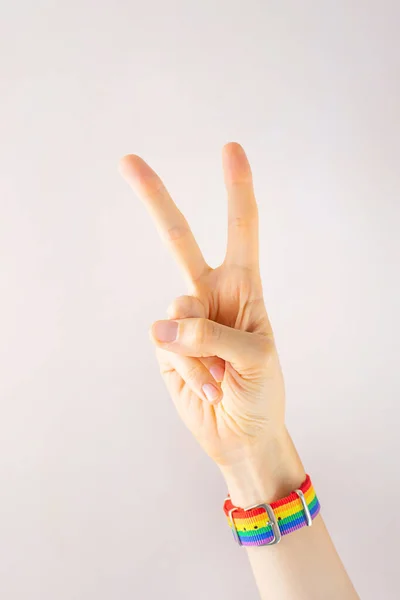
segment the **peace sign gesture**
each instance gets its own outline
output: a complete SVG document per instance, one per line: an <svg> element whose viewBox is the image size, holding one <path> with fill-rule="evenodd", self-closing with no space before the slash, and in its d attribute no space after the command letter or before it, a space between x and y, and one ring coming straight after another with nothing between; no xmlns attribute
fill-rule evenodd
<svg viewBox="0 0 400 600"><path fill-rule="evenodd" d="M284 388L282 375L271 329L263 299L258 260L258 213L249 163L242 147L236 143L225 144L222 152L224 177L228 199L228 240L225 260L214 270L206 263L197 243L184 217L175 204L157 174L137 155L127 155L120 161L120 169L122 174L146 206L166 244L183 270L189 285L188 295L177 298L169 308L169 320L158 321L152 325L151 336L156 346L161 372L181 417L209 455L220 465L232 465L243 459L253 449L265 444L265 439L275 439L284 428Z"/></svg>

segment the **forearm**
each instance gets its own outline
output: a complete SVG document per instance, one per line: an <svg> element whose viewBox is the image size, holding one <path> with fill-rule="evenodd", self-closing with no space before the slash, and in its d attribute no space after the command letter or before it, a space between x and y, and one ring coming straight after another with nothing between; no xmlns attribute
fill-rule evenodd
<svg viewBox="0 0 400 600"><path fill-rule="evenodd" d="M358 596L334 547L320 514L313 521L312 527L305 527L288 535L284 536L279 544L270 546L250 547L246 548L262 600L356 600ZM305 478L305 471L298 454L289 435L286 430L281 434L268 441L263 448L249 450L247 458L238 465L221 467L233 504L243 508L260 503L269 503L285 496L301 485Z"/></svg>

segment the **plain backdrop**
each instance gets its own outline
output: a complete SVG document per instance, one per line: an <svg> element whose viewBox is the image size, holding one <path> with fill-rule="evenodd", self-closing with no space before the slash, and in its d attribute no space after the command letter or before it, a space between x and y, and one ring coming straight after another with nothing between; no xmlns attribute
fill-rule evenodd
<svg viewBox="0 0 400 600"><path fill-rule="evenodd" d="M118 174L117 162L124 153L138 153L158 171L191 224L208 261L215 266L223 258L226 239L226 202L221 173L221 146L231 140L244 145L253 168L260 211L262 269L266 301L275 332L286 379L288 425L320 497L324 517L345 564L363 600L399 599L399 395L400 329L399 324L400 130L400 9L399 2L355 0L245 0L146 0L2 0L0 120L0 596L5 600L258 599L245 551L235 545L221 509L226 490L217 470L177 418L161 379L147 332L153 320L163 318L170 300L186 291L181 275L162 245L146 211Z"/></svg>

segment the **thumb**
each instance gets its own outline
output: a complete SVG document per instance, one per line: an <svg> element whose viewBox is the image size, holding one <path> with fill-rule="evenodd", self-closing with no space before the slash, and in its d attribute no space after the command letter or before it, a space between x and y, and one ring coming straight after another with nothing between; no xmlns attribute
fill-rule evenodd
<svg viewBox="0 0 400 600"><path fill-rule="evenodd" d="M152 325L151 333L154 343L159 347L178 354L193 357L202 357L217 356L229 362L240 371L240 367L258 366L263 363L273 347L272 338L267 336L235 329L204 318L187 318L183 319L157 321Z"/></svg>

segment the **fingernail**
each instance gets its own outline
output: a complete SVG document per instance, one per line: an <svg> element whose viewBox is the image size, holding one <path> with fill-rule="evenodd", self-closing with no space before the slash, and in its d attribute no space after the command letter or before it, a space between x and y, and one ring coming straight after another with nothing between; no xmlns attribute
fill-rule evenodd
<svg viewBox="0 0 400 600"><path fill-rule="evenodd" d="M152 331L154 336L158 341L163 342L171 342L175 340L177 336L178 324L176 321L163 320L165 321L159 321L154 324Z"/></svg>
<svg viewBox="0 0 400 600"><path fill-rule="evenodd" d="M223 381L225 369L220 365L214 365L209 368L211 374L217 382L219 382Z"/></svg>
<svg viewBox="0 0 400 600"><path fill-rule="evenodd" d="M202 387L204 393L208 401L212 402L218 399L220 394L218 389L217 388L217 387L210 383L205 383Z"/></svg>

